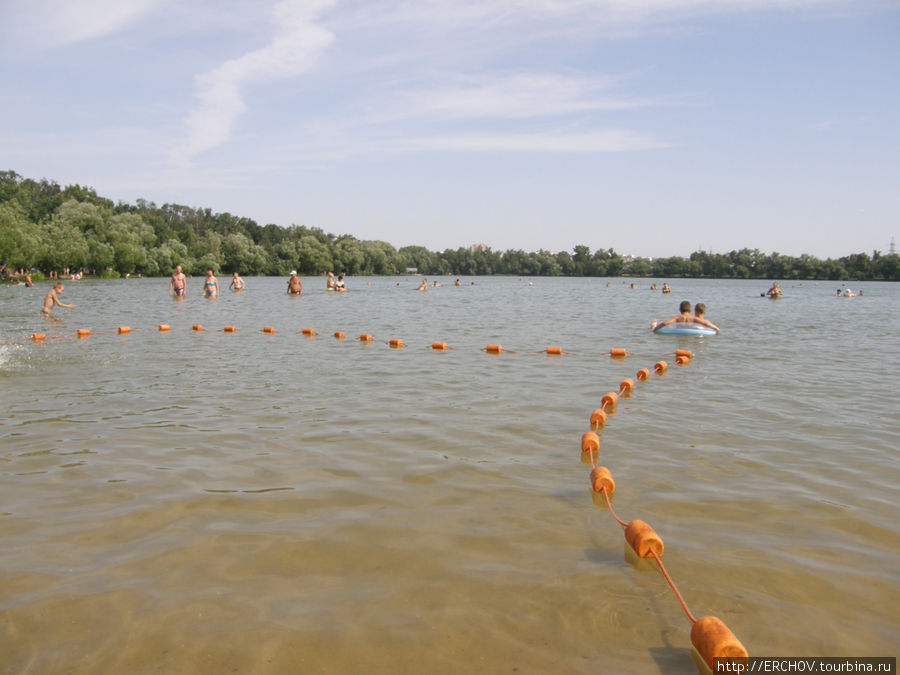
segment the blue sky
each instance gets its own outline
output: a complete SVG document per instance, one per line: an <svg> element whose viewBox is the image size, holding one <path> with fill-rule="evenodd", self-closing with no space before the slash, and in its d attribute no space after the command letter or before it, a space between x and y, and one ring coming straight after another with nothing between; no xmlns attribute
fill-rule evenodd
<svg viewBox="0 0 900 675"><path fill-rule="evenodd" d="M900 224L900 3L870 0L196 0L0 0L0 166L28 177L88 185L113 200L184 204L252 218L261 224L300 225L435 250L484 243L494 248L571 250L577 244L652 257L744 248L828 257L887 249Z"/></svg>

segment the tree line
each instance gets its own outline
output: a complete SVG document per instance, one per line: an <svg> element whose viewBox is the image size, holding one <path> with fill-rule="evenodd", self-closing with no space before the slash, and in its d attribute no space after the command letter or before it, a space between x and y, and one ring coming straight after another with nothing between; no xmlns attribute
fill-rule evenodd
<svg viewBox="0 0 900 675"><path fill-rule="evenodd" d="M395 275L412 268L425 275L599 276L859 280L900 280L900 256L876 251L823 260L807 254L797 257L743 248L726 253L694 252L688 257L649 258L622 256L611 248L592 250L586 245L575 246L572 252L507 250L502 252L483 247L447 249L440 253L420 246L395 247L385 241L359 240L348 234L336 235L305 226L259 225L250 218L174 204L157 205L139 198L133 205L100 197L93 188L25 178L12 171L0 172L0 262L6 270L34 268L42 272L80 270L101 276L140 275L153 276L167 275L179 264L187 274L200 274L211 268L218 273L238 272L244 275L286 275L293 269L304 275L319 275L331 271L352 275Z"/></svg>

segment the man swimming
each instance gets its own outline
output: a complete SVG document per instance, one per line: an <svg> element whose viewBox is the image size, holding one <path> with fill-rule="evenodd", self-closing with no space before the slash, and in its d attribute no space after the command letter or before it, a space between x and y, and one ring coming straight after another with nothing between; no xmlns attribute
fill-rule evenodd
<svg viewBox="0 0 900 675"><path fill-rule="evenodd" d="M186 292L186 278L182 271L182 267L179 265L175 267L175 272L172 274L169 286L169 292L176 297L183 297Z"/></svg>

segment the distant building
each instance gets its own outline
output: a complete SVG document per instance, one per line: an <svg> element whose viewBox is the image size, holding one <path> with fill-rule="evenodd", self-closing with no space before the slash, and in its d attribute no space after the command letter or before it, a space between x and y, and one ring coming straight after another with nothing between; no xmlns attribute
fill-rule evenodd
<svg viewBox="0 0 900 675"><path fill-rule="evenodd" d="M482 243L478 244L473 244L469 250L473 253L477 251L485 252L488 250L488 246Z"/></svg>
<svg viewBox="0 0 900 675"><path fill-rule="evenodd" d="M405 273L408 275L413 275L418 274L418 270L417 267L407 267Z"/></svg>

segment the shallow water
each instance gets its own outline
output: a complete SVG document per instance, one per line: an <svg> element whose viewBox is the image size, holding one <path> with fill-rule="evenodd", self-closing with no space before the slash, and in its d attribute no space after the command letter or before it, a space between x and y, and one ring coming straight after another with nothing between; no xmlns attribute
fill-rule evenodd
<svg viewBox="0 0 900 675"><path fill-rule="evenodd" d="M900 641L900 529L897 502L900 285L865 283L865 298L834 298L835 282L784 284L786 297L775 302L760 297L762 282L675 280L673 295L631 289L620 280L478 278L417 293L415 278L349 278L347 294L325 293L323 279L306 279L303 298L286 297L283 279L249 278L247 292L200 299L200 278L189 281L189 298L178 303L166 295L167 280L80 281L68 284L54 323L37 315L49 284L1 288L0 359L0 655L0 672L591 672L697 672L690 653L689 623L658 570L628 564L620 527L592 500L579 440L603 394L663 357L671 363L668 374L638 385L603 429L600 459L616 479L615 509L622 518L647 520L666 541L664 561L695 616L718 615L755 655L840 656L895 655ZM682 299L706 302L723 335L710 338L652 335L649 321L669 317ZM671 364L676 346L696 352L688 367ZM615 346L633 352L624 362L604 355ZM574 353L561 357L530 353L550 346ZM103 334L54 339L82 327ZM44 345L21 339L36 331L50 336ZM439 354L428 346L442 340L455 349ZM504 354L485 355L483 346L500 343ZM408 348L389 349L389 338L402 338ZM361 332L375 335L372 345L358 342Z"/></svg>

